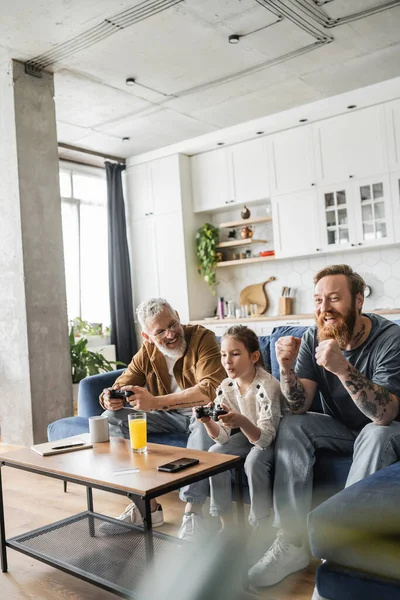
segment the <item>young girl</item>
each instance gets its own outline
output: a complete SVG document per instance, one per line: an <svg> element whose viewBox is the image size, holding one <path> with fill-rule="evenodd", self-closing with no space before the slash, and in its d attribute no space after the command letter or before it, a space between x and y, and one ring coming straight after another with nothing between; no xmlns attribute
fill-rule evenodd
<svg viewBox="0 0 400 600"><path fill-rule="evenodd" d="M208 451L246 456L244 469L248 480L251 504L249 522L254 528L264 524L272 508L271 475L273 464L273 444L281 417L284 402L278 381L264 369L257 336L251 329L241 325L230 327L221 340L221 361L228 376L218 388L215 402L228 412L220 417L217 423L209 417L200 418L209 435L217 443ZM210 511L213 516L219 516L223 527L231 509L231 480L229 471L210 478Z"/></svg>

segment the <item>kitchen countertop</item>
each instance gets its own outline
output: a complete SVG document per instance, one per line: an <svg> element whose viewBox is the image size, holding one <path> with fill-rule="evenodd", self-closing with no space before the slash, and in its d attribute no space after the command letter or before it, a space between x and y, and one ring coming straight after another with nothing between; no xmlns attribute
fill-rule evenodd
<svg viewBox="0 0 400 600"><path fill-rule="evenodd" d="M222 320L217 317L211 317L200 320L191 320L189 324L196 324L201 325L205 323L242 323L245 321L261 322L276 321L287 321L307 319L313 319L315 314L294 314L292 315L261 316L243 318L239 319L235 318L225 318ZM400 308L394 308L390 309L373 309L364 312L367 312L379 314L383 315L400 313Z"/></svg>

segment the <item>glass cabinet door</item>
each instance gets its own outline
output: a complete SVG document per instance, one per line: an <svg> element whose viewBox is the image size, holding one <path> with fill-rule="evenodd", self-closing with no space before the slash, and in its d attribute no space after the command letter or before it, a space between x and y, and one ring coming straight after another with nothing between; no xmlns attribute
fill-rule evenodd
<svg viewBox="0 0 400 600"><path fill-rule="evenodd" d="M364 245L385 243L392 240L392 229L393 223L391 207L390 187L389 182L385 177L379 177L375 179L360 182L354 182L355 187L356 203L359 207L360 211L359 213L360 217L358 231L358 241Z"/></svg>
<svg viewBox="0 0 400 600"><path fill-rule="evenodd" d="M333 190L327 190L323 192L324 212L324 227L326 234L326 241L328 248L338 245L348 245L350 241L349 203L348 192L345 188L340 188Z"/></svg>

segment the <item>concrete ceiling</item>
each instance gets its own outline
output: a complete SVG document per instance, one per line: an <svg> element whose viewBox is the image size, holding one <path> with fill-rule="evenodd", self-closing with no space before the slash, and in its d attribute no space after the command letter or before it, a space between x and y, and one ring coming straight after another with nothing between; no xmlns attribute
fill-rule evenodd
<svg viewBox="0 0 400 600"><path fill-rule="evenodd" d="M55 76L58 141L123 157L139 154L331 96L398 76L400 60L400 2L391 2L391 8L354 20L345 21L351 14L389 4L386 0L141 0L15 0L3 7L0 22L0 64L12 57L26 62L38 57ZM228 37L231 33L241 35L238 45L228 44ZM126 77L134 77L137 84L130 88L125 84ZM318 7L326 16L326 27L316 11ZM112 31L106 35L98 35L99 31Z"/></svg>

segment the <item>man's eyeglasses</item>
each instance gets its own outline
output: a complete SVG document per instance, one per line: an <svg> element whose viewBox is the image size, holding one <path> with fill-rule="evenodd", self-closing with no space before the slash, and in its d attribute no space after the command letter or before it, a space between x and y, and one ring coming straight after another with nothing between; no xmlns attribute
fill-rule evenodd
<svg viewBox="0 0 400 600"><path fill-rule="evenodd" d="M166 337L169 331L174 332L178 330L180 325L180 323L176 321L172 322L167 329L161 331L152 335L158 340L163 339Z"/></svg>

